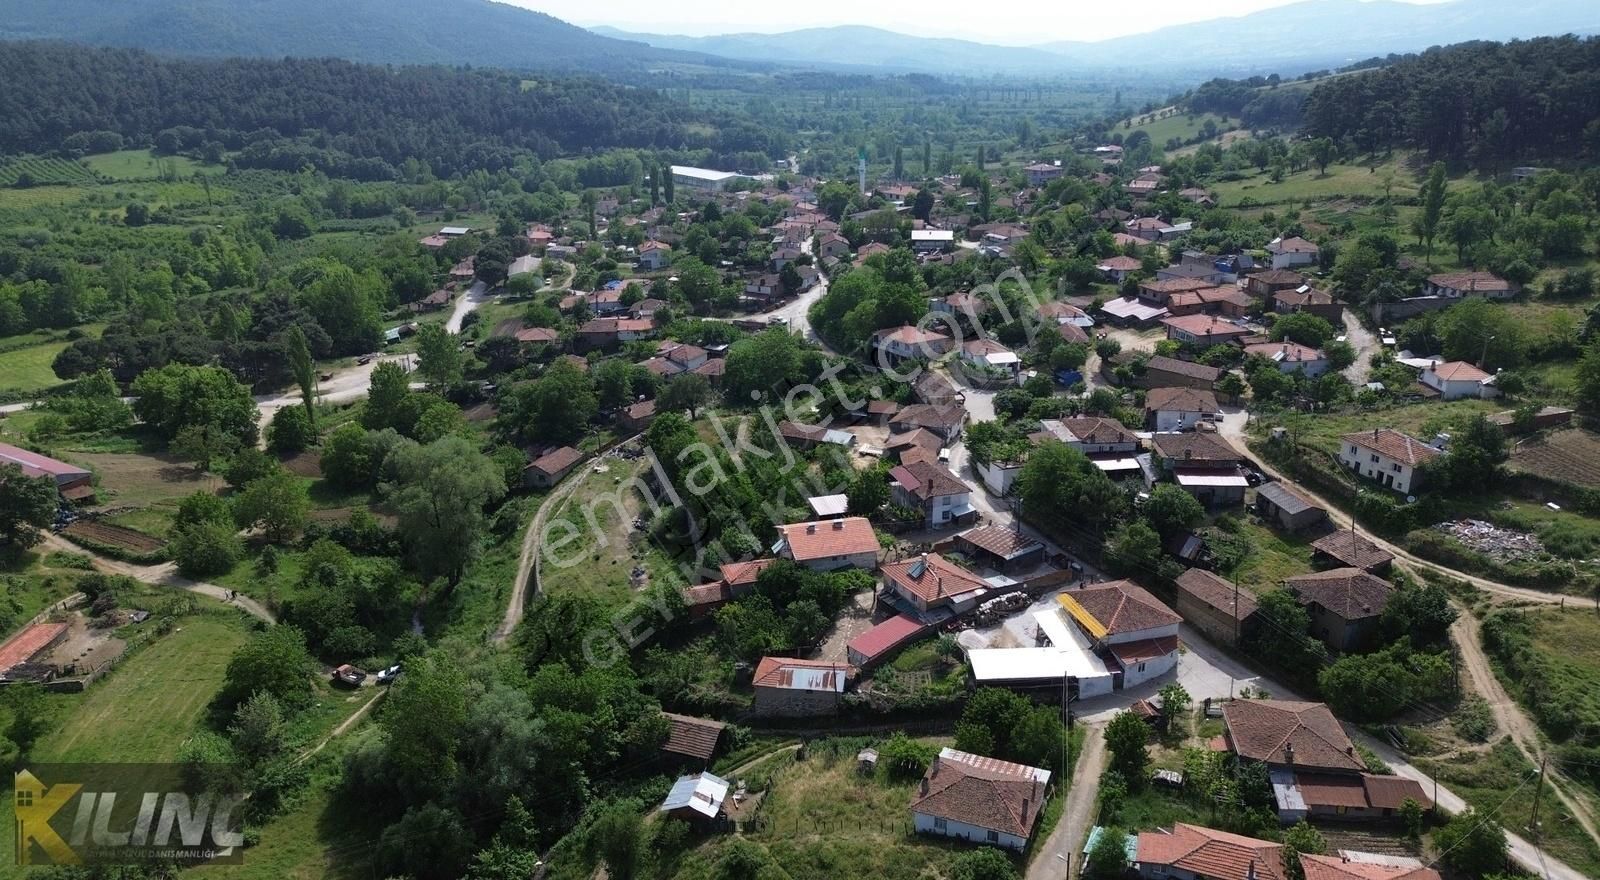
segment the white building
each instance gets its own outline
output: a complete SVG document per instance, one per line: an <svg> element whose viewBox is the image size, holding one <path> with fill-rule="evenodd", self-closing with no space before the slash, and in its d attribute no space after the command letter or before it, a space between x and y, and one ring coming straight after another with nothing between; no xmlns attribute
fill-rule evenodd
<svg viewBox="0 0 1600 880"><path fill-rule="evenodd" d="M1260 356L1276 364L1280 372L1287 374L1303 371L1305 376L1312 378L1322 375L1330 368L1331 364L1323 351L1293 342L1284 341L1252 344L1244 347L1244 354Z"/></svg>
<svg viewBox="0 0 1600 880"><path fill-rule="evenodd" d="M1420 374L1419 381L1424 385L1438 392L1441 399L1447 401L1467 398L1482 399L1498 396L1499 392L1494 383L1495 377L1469 363L1455 361L1440 363L1429 363Z"/></svg>
<svg viewBox="0 0 1600 880"><path fill-rule="evenodd" d="M1026 848L1047 800L1051 775L1049 771L945 747L931 763L910 806L917 832L996 846L1020 852Z"/></svg>
<svg viewBox="0 0 1600 880"><path fill-rule="evenodd" d="M1177 432L1195 428L1201 421L1220 421L1222 414L1214 393L1207 390L1179 387L1151 388L1147 393L1145 409L1148 427L1159 433Z"/></svg>
<svg viewBox="0 0 1600 880"><path fill-rule="evenodd" d="M772 549L773 553L819 571L851 567L869 570L876 569L880 546L869 522L863 517L848 517L837 519L777 526L780 537Z"/></svg>
<svg viewBox="0 0 1600 880"><path fill-rule="evenodd" d="M1349 434L1342 436L1339 457L1340 463L1366 478L1402 494L1411 494L1420 482L1418 469L1444 454L1440 450L1398 431L1387 428L1377 428L1370 431Z"/></svg>
<svg viewBox="0 0 1600 880"><path fill-rule="evenodd" d="M671 171L675 185L711 191L722 191L733 181L755 179L748 175L688 166L672 165Z"/></svg>
<svg viewBox="0 0 1600 880"><path fill-rule="evenodd" d="M1321 249L1315 244L1299 237L1280 238L1269 243L1266 248L1272 258L1271 265L1273 269L1290 269L1301 266L1312 265L1318 261Z"/></svg>

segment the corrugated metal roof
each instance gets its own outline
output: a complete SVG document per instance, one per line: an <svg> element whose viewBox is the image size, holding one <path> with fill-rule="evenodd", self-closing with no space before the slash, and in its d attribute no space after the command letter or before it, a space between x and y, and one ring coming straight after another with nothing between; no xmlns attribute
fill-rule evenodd
<svg viewBox="0 0 1600 880"><path fill-rule="evenodd" d="M1058 601L1066 612L1087 632L1096 639L1104 638L1108 632L1107 628L1071 596L1064 593L1057 597Z"/></svg>

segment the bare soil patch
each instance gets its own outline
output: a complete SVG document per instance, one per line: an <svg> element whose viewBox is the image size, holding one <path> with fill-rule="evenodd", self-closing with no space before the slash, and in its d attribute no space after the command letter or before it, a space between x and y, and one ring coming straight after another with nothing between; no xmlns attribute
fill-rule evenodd
<svg viewBox="0 0 1600 880"><path fill-rule="evenodd" d="M1510 465L1512 469L1545 478L1590 488L1600 488L1600 435L1584 430L1574 428L1524 440L1516 445L1511 454Z"/></svg>
<svg viewBox="0 0 1600 880"><path fill-rule="evenodd" d="M147 534L122 527L89 520L80 520L73 523L63 530L63 534L105 545L122 548L142 554L152 553L161 549L166 542Z"/></svg>

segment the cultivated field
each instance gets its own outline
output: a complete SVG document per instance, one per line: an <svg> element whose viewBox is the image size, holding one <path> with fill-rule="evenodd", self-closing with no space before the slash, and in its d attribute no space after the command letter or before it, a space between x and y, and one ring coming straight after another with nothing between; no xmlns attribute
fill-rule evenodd
<svg viewBox="0 0 1600 880"><path fill-rule="evenodd" d="M81 163L59 158L48 158L33 156L24 156L0 161L0 186L13 187L22 181L28 182L28 186L52 184L91 184L95 182L94 174Z"/></svg>
<svg viewBox="0 0 1600 880"><path fill-rule="evenodd" d="M70 538L78 538L98 544L125 549L140 554L154 553L165 546L165 542L147 534L119 526L87 520L80 520L67 527L62 533Z"/></svg>
<svg viewBox="0 0 1600 880"><path fill-rule="evenodd" d="M1600 488L1600 436L1585 430L1575 428L1555 432L1518 443L1512 451L1509 464L1511 469L1554 480L1590 488Z"/></svg>
<svg viewBox="0 0 1600 880"><path fill-rule="evenodd" d="M89 156L82 163L97 175L114 180L150 180L159 179L169 171L175 176L188 177L197 172L209 171L222 172L221 166L208 166L187 157L158 157L148 150L124 150L119 152Z"/></svg>

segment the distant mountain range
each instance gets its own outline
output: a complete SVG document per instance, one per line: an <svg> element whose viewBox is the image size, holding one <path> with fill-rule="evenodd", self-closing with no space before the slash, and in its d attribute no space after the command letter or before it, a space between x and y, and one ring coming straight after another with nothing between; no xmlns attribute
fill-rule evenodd
<svg viewBox="0 0 1600 880"><path fill-rule="evenodd" d="M1433 46L1475 40L1502 40L1545 35L1600 32L1600 2L1593 0L1465 0L1423 5L1385 0L1308 0L1251 14L1162 28L1150 32L1098 42L1059 41L1027 47L1007 47L960 40L921 38L870 28L851 26L806 29L776 34L736 34L696 37L637 34L600 26L595 33L647 43L651 46L786 64L971 74L1065 72L1081 69L1148 69L1225 74L1278 72L1287 75L1393 53L1418 51Z"/></svg>
<svg viewBox="0 0 1600 880"><path fill-rule="evenodd" d="M101 46L139 48L163 54L216 57L335 57L374 63L433 64L594 72L634 72L665 64L708 64L749 68L752 64L616 40L534 11L488 0L0 0L0 39L56 39Z"/></svg>
<svg viewBox="0 0 1600 880"><path fill-rule="evenodd" d="M1600 3L1595 0L1461 0L1424 6L1387 0L1307 0L1245 16L1163 28L1144 34L1091 43L1066 41L1026 47L1005 47L964 40L922 38L861 26L822 27L781 33L690 37L629 33L609 28L584 29L544 14L490 0L0 0L0 39L56 39L190 56L337 57L366 62L463 65L635 75L674 64L764 70L779 66L878 72L1068 74L1078 71L1156 71L1196 78L1257 72L1296 73L1387 54L1464 41L1600 31Z"/></svg>

